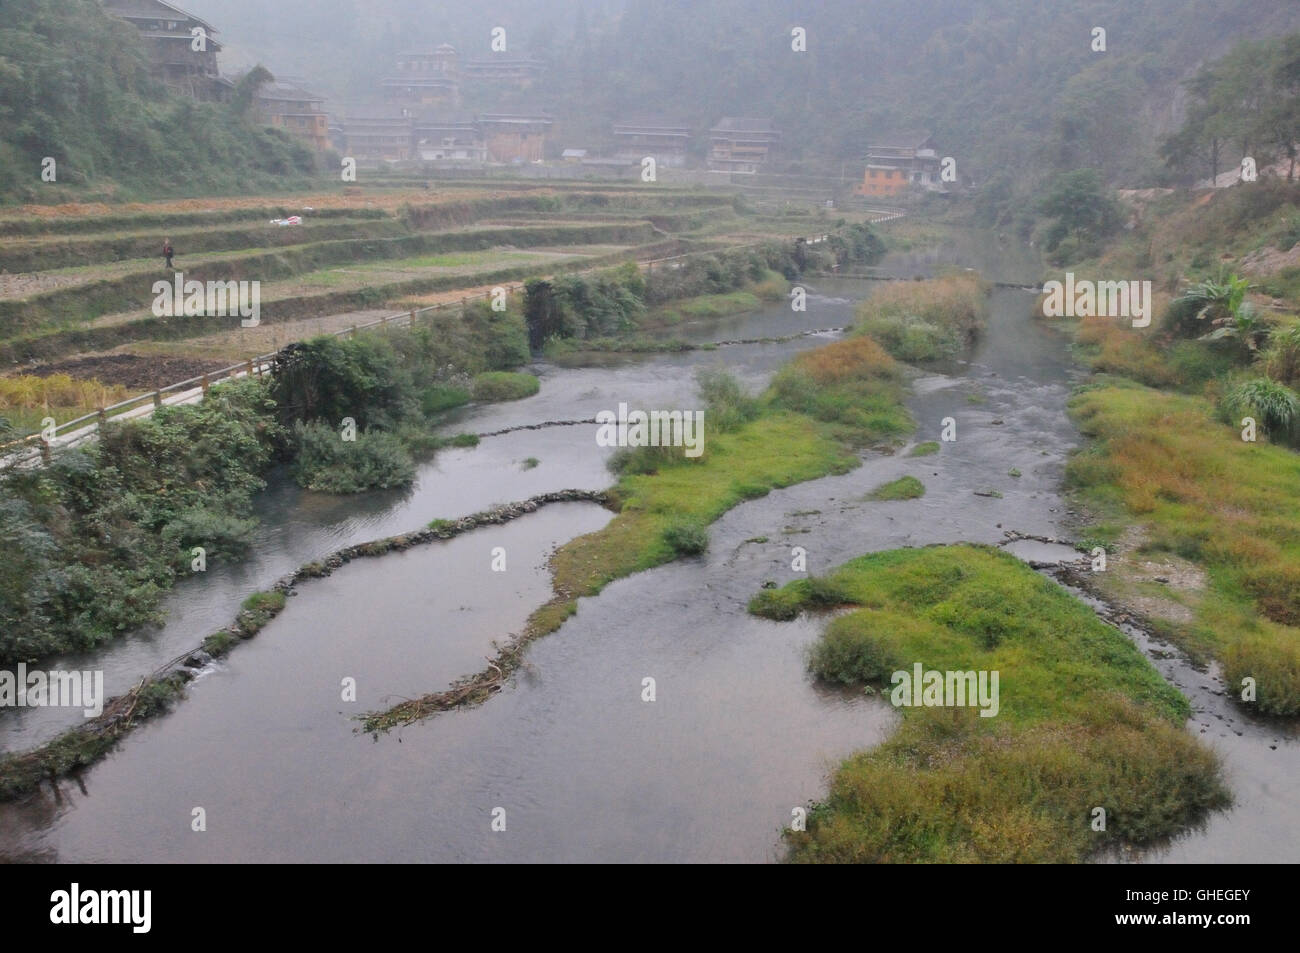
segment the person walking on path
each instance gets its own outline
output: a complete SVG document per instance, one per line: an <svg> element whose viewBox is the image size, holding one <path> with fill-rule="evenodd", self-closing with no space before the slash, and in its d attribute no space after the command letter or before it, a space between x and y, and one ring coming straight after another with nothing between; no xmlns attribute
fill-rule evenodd
<svg viewBox="0 0 1300 953"><path fill-rule="evenodd" d="M165 239L162 252L165 259L165 263L167 268L174 270L172 261L174 252L169 238Z"/></svg>

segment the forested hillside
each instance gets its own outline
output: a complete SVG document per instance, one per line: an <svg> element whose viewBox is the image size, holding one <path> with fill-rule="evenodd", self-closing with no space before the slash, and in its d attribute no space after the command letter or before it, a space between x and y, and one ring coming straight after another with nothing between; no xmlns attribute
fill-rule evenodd
<svg viewBox="0 0 1300 953"><path fill-rule="evenodd" d="M616 117L647 113L679 118L703 132L721 115L774 117L782 131L786 159L838 171L838 161L857 159L870 136L892 128L927 127L958 162L963 176L986 182L1004 176L1021 179L1084 166L1098 167L1108 179L1134 185L1153 185L1169 174L1157 154L1158 141L1180 124L1186 93L1181 86L1203 62L1221 56L1239 39L1300 30L1300 6L1287 0L1084 0L1068 4L1023 0L831 0L797 5L779 0L633 0L599 4L568 0L483 4L473 0L451 0L432 9L420 0L284 0L271 6L257 0L191 0L194 11L217 19L229 44L268 62L282 62L334 97L347 97L372 87L399 50L450 42L468 57L488 57L491 26L506 27L510 52L527 52L546 60L551 70L530 97L575 128L598 136ZM791 29L806 29L807 53L791 50ZM1106 30L1106 51L1092 50L1094 27Z"/></svg>
<svg viewBox="0 0 1300 953"><path fill-rule="evenodd" d="M228 106L197 103L169 96L149 77L147 61L135 28L105 13L95 0L25 0L0 4L0 169L0 199L41 202L75 193L149 195L241 190L262 185L285 186L313 172L315 160L311 152L281 133L259 126ZM42 161L47 157L55 159L55 182L42 181Z"/></svg>

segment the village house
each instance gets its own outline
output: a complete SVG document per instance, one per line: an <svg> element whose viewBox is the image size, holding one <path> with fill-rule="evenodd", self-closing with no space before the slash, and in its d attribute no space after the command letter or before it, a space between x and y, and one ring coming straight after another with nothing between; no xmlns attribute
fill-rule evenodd
<svg viewBox="0 0 1300 953"><path fill-rule="evenodd" d="M414 157L424 161L454 161L482 163L487 160L486 146L480 129L471 116L441 116L416 119L413 124Z"/></svg>
<svg viewBox="0 0 1300 953"><path fill-rule="evenodd" d="M941 161L932 138L927 132L917 131L892 134L881 137L868 146L863 181L854 187L854 194L867 197L885 197L897 195L910 188L940 189Z"/></svg>
<svg viewBox="0 0 1300 953"><path fill-rule="evenodd" d="M654 157L657 165L672 168L685 167L687 160L687 149L691 134L689 126L658 119L629 119L614 124L613 130L615 142L615 157L630 162L638 162L646 156Z"/></svg>
<svg viewBox="0 0 1300 953"><path fill-rule="evenodd" d="M519 89L528 89L540 79L546 68L544 63L528 55L495 54L487 58L467 60L461 65L461 72L467 82L473 82L509 86Z"/></svg>
<svg viewBox="0 0 1300 953"><path fill-rule="evenodd" d="M404 52L397 55L393 72L381 80L380 86L386 102L409 105L431 105L456 106L460 103L459 74L456 51L451 45L443 43L431 52Z"/></svg>
<svg viewBox="0 0 1300 953"><path fill-rule="evenodd" d="M256 102L259 115L266 123L309 141L314 148L322 151L331 147L328 116L323 108L324 99L292 83L279 81L261 84L256 95Z"/></svg>
<svg viewBox="0 0 1300 953"><path fill-rule="evenodd" d="M150 61L152 74L173 93L201 101L229 101L233 85L219 75L217 56L222 47L212 36L218 31L205 21L163 0L100 0L105 11L130 23L138 29Z"/></svg>
<svg viewBox="0 0 1300 953"><path fill-rule="evenodd" d="M537 162L543 159L546 140L553 122L550 116L539 113L521 113L517 114L482 114L477 119L477 125L484 140L488 162L503 163Z"/></svg>
<svg viewBox="0 0 1300 953"><path fill-rule="evenodd" d="M780 134L773 126L770 120L732 117L724 117L710 132L709 169L715 171L755 173L769 161L771 149L780 139Z"/></svg>
<svg viewBox="0 0 1300 953"><path fill-rule="evenodd" d="M360 160L404 161L412 158L413 121L410 115L399 111L382 114L353 114L345 118L342 123L347 156Z"/></svg>

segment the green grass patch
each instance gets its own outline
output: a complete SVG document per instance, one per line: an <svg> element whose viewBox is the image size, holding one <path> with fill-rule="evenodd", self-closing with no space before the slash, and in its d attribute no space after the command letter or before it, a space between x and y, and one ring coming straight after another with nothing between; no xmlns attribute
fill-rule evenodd
<svg viewBox="0 0 1300 953"><path fill-rule="evenodd" d="M1300 533L1300 455L1264 441L1242 442L1239 431L1217 421L1213 405L1205 398L1161 392L1124 381L1084 389L1071 401L1071 410L1091 443L1071 459L1066 475L1075 492L1103 524L1090 530L1096 537L1114 539L1114 524L1138 521L1147 528L1147 551L1171 553L1204 566L1211 581L1195 608L1195 622L1172 628L1187 643L1206 646L1223 661L1230 692L1237 698L1244 678L1256 679L1258 710L1292 717L1300 712Z"/></svg>
<svg viewBox="0 0 1300 953"><path fill-rule="evenodd" d="M867 499L875 501L889 501L908 500L918 498L924 495L925 491L924 485L916 478L909 475L881 485L867 495Z"/></svg>
<svg viewBox="0 0 1300 953"><path fill-rule="evenodd" d="M702 391L706 397L706 420L725 419L729 429L707 429L704 455L687 459L678 448L641 448L617 455L613 463L621 477L612 494L619 502L619 514L601 530L574 540L559 548L553 561L557 599L597 594L608 582L671 560L682 554L679 544L690 537L674 527L689 524L705 527L737 504L763 495L773 489L848 470L859 464L850 448L908 433L912 423L901 403L902 389L898 366L873 340L859 336L796 355L778 374L768 392L755 399L715 375L702 378ZM541 624L536 615L529 624Z"/></svg>
<svg viewBox="0 0 1300 953"><path fill-rule="evenodd" d="M540 386L538 378L530 374L515 372L497 371L481 373L473 378L471 389L473 399L480 401L504 401L521 399L532 396L538 393Z"/></svg>
<svg viewBox="0 0 1300 953"><path fill-rule="evenodd" d="M830 621L809 655L809 668L822 680L889 690L895 670L910 673L917 662L927 671L999 673L997 716L980 718L978 707L898 707L903 723L888 742L847 759L836 772L827 797L810 812L806 832L787 832L791 860L804 862L1077 862L1118 844L1146 844L1176 834L1229 801L1217 758L1182 728L1191 708L1123 634L1100 621L1087 606L1010 555L989 547L964 545L888 551L854 559L822 578L805 579L755 595L749 611L772 619L790 619L806 608L846 603L860 607ZM1106 809L1106 831L1092 830L1093 810Z"/></svg>
<svg viewBox="0 0 1300 953"><path fill-rule="evenodd" d="M908 455L909 457L921 457L935 454L940 451L940 444L935 441L928 441L915 445Z"/></svg>

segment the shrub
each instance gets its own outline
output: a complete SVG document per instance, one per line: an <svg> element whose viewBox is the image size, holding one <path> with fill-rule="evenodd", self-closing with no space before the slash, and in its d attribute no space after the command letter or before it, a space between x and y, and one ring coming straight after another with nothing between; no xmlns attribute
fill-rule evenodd
<svg viewBox="0 0 1300 953"><path fill-rule="evenodd" d="M343 441L339 432L321 422L306 424L300 422L293 427L297 453L294 469L294 476L299 485L309 489L338 494L354 493L370 489L383 489L408 485L415 478L414 462L401 440L394 435L380 431L358 431L355 441Z"/></svg>
<svg viewBox="0 0 1300 953"><path fill-rule="evenodd" d="M673 552L680 556L698 555L706 551L709 543L708 531L703 523L693 520L678 520L669 524L663 531L663 539Z"/></svg>
<svg viewBox="0 0 1300 953"><path fill-rule="evenodd" d="M202 546L207 558L215 557L238 558L244 555L251 546L258 523L256 519L240 517L220 508L203 506L186 509L162 528L161 537L165 544L176 551L180 564L189 566L191 547Z"/></svg>
<svg viewBox="0 0 1300 953"><path fill-rule="evenodd" d="M686 458L683 447L661 446L646 446L642 447L620 447L612 454L607 462L608 470L620 475L643 475L657 473L661 468L678 464L687 461L700 461L705 459L705 455L693 458Z"/></svg>
<svg viewBox="0 0 1300 953"><path fill-rule="evenodd" d="M892 672L904 667L894 651L880 638L880 634L899 624L900 618L894 613L863 610L850 616L832 620L823 636L809 650L808 669L819 678L843 684L888 684ZM901 621L907 623L905 616Z"/></svg>
<svg viewBox="0 0 1300 953"><path fill-rule="evenodd" d="M1262 428L1274 442L1290 437L1300 417L1300 396L1290 389L1267 378L1256 378L1237 385L1226 393L1221 402L1221 410L1229 424L1237 424L1242 416L1247 415L1255 417Z"/></svg>
<svg viewBox="0 0 1300 953"><path fill-rule="evenodd" d="M1276 331L1269 337L1268 346L1263 355L1263 364L1265 371L1270 378L1289 387L1295 386L1300 380L1300 323L1294 323L1287 327Z"/></svg>
<svg viewBox="0 0 1300 953"><path fill-rule="evenodd" d="M987 319L987 298L989 286L976 276L964 274L906 284L896 283L878 291L858 306L855 333L867 335L879 341L891 355L902 360L925 361L956 356L970 344Z"/></svg>
<svg viewBox="0 0 1300 953"><path fill-rule="evenodd" d="M760 400L748 395L734 376L726 371L714 368L700 370L697 374L698 387L705 405L706 419L710 427L718 432L729 432L756 418L761 410Z"/></svg>
<svg viewBox="0 0 1300 953"><path fill-rule="evenodd" d="M427 416L432 416L444 411L466 404L472 399L469 390L451 385L434 384L426 387L421 391L420 400L421 411Z"/></svg>
<svg viewBox="0 0 1300 953"><path fill-rule="evenodd" d="M392 344L386 337L368 334L352 338L322 336L289 344L278 353L274 362L271 391L283 423L325 421L336 426L345 418L352 417L359 427L388 427L417 414L417 395L409 370L401 364Z"/></svg>
<svg viewBox="0 0 1300 953"><path fill-rule="evenodd" d="M1256 687L1256 704L1261 712L1281 716L1293 716L1300 713L1300 648L1293 638L1260 636L1246 639L1228 648L1224 655L1224 673L1227 684L1240 687L1246 677L1254 678Z"/></svg>

